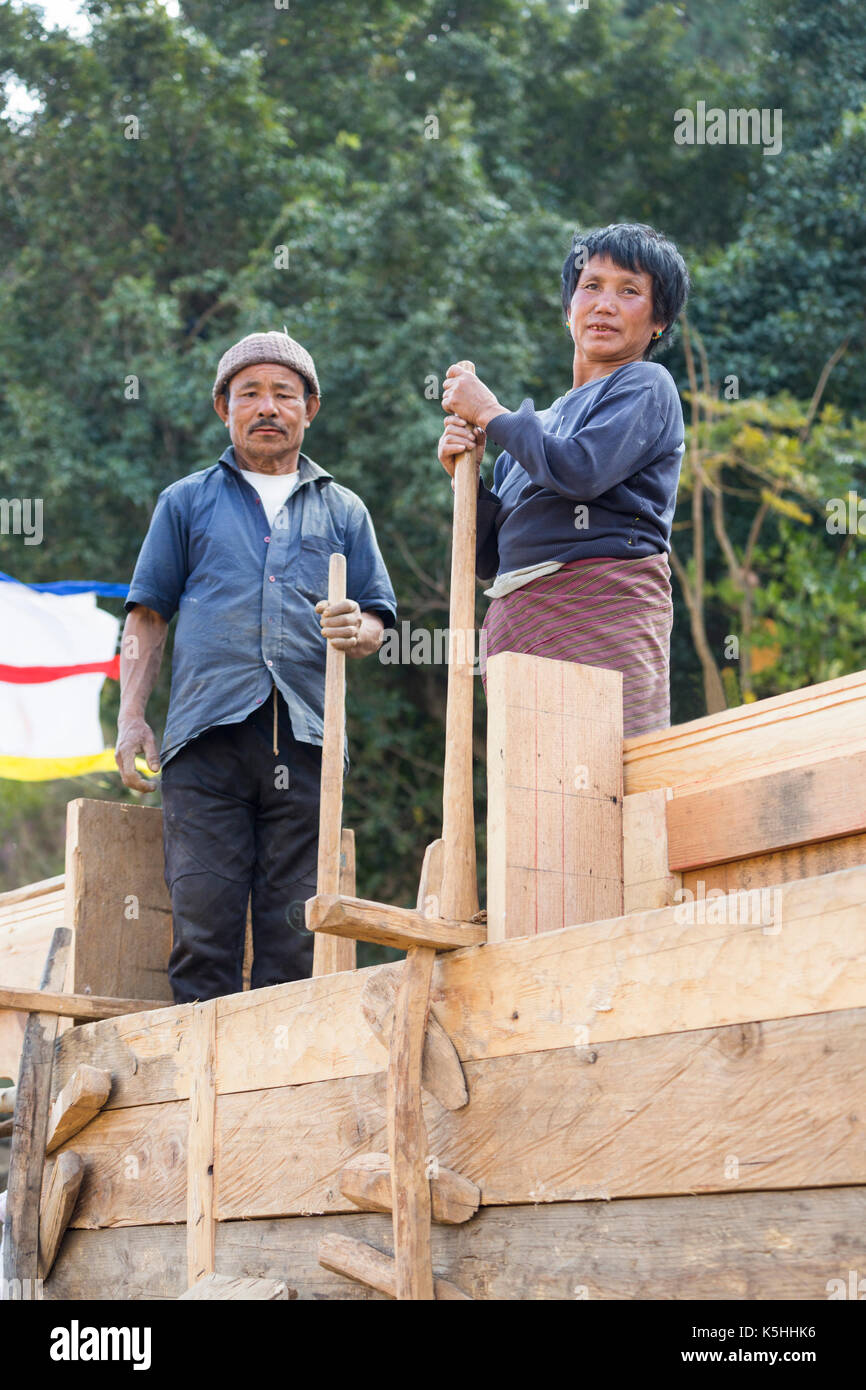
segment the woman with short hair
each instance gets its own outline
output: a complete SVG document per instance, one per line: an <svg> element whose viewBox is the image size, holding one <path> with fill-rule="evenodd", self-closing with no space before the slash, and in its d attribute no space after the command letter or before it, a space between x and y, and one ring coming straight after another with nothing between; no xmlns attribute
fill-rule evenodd
<svg viewBox="0 0 866 1390"><path fill-rule="evenodd" d="M562 304L573 344L572 389L539 412L528 398L512 413L480 379L456 365L448 369L442 403L447 415L437 455L453 478L455 456L475 446L479 477L476 574L494 583L485 592L491 601L483 626L481 673L486 686L486 659L502 651L514 651L620 670L623 675L624 736L640 734L670 725L669 655L673 613L668 553L684 444L683 415L676 386L667 369L649 359L667 339L687 297L690 277L676 245L644 224L617 224L576 235L562 271ZM490 490L480 480L480 466L488 436L500 449Z"/></svg>

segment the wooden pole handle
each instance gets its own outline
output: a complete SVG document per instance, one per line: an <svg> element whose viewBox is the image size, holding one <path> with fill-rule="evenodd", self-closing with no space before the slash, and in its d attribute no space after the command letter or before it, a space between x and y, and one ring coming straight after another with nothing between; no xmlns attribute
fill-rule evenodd
<svg viewBox="0 0 866 1390"><path fill-rule="evenodd" d="M340 873L345 727L345 685L346 653L327 642L325 684L317 875L317 893L336 895L340 893ZM313 972L314 976L355 968L355 943L319 933L315 936ZM341 553L332 553L329 564L328 603L333 604L346 598L346 557Z"/></svg>
<svg viewBox="0 0 866 1390"><path fill-rule="evenodd" d="M475 629L475 564L477 485L473 448L456 457L454 473L454 514L451 571L449 628L450 632L443 802L443 838L445 842L440 907L440 916L454 920L469 920L478 910L473 788L473 721ZM464 361L457 365L474 374L474 363Z"/></svg>

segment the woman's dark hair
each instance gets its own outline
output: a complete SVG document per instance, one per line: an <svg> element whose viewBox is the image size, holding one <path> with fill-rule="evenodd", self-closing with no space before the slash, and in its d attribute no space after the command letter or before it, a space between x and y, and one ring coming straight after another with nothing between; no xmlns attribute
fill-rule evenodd
<svg viewBox="0 0 866 1390"><path fill-rule="evenodd" d="M562 305L567 320L581 269L595 255L607 257L619 268L650 273L653 283L653 309L655 319L665 325L661 338L652 338L644 354L644 360L649 360L657 349L667 345L675 322L686 302L690 286L689 274L683 259L674 243L646 224L619 223L574 234L571 251L565 261L562 272Z"/></svg>

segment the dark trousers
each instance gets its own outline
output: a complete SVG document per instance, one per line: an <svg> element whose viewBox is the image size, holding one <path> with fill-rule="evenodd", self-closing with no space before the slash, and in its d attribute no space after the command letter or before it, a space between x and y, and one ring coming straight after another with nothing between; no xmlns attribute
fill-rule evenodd
<svg viewBox="0 0 866 1390"><path fill-rule="evenodd" d="M295 741L284 699L278 699L278 756L273 752L273 696L242 722L213 728L187 744L163 769L162 784L165 877L172 903L174 937L168 973L176 1004L206 999L241 991L247 907L250 896L253 940L252 989L311 975L314 937L305 928L304 902L316 892L321 747Z"/></svg>

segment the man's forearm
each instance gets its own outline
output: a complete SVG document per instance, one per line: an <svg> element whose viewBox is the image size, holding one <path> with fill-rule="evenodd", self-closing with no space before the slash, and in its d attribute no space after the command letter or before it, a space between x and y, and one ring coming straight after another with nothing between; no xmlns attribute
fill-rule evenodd
<svg viewBox="0 0 866 1390"><path fill-rule="evenodd" d="M376 652L382 644L384 633L384 624L380 616L364 610L361 615L361 626L359 631L357 644L347 650L348 655L355 658L361 658Z"/></svg>
<svg viewBox="0 0 866 1390"><path fill-rule="evenodd" d="M144 717L148 700L158 678L167 637L168 625L162 617L154 611L139 604L127 616L121 640L120 669L120 719L127 717Z"/></svg>

